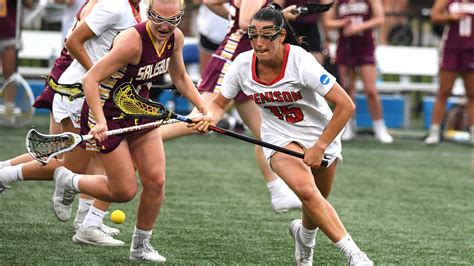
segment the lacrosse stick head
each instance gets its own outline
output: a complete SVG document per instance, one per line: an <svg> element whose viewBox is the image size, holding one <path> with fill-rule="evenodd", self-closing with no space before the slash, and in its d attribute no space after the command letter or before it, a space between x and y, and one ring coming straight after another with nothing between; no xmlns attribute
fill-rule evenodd
<svg viewBox="0 0 474 266"><path fill-rule="evenodd" d="M61 95L68 97L71 101L73 100L84 96L84 93L82 89L82 85L80 83L76 83L69 85L60 84L51 76L50 75L47 79L48 85L53 91Z"/></svg>
<svg viewBox="0 0 474 266"><path fill-rule="evenodd" d="M331 8L334 3L335 2L331 2L331 3L326 4L308 3L295 9L295 10L291 12L297 14L302 14L302 15L306 14L317 13L322 13L327 11Z"/></svg>
<svg viewBox="0 0 474 266"><path fill-rule="evenodd" d="M34 129L30 129L27 134L26 139L26 145L28 153L36 160L44 164L46 164L54 157L58 155L71 150L79 144L83 140L82 136L74 133L68 132L63 133L59 134L49 135L42 134Z"/></svg>
<svg viewBox="0 0 474 266"><path fill-rule="evenodd" d="M30 86L19 73L13 73L8 79L4 81L0 89L0 125L8 127L21 127L26 125L30 125L34 116L35 110L32 106L34 101L34 96Z"/></svg>
<svg viewBox="0 0 474 266"><path fill-rule="evenodd" d="M166 119L171 118L171 112L168 111L165 106L160 103L150 100L140 95L136 92L135 88L132 83L127 82L122 84L115 90L113 95L113 99L115 103L124 114L134 117L146 117L156 119Z"/></svg>

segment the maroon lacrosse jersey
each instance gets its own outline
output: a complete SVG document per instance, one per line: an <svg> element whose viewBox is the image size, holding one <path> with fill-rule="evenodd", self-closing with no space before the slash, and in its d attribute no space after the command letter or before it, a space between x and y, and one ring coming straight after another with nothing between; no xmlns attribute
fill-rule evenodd
<svg viewBox="0 0 474 266"><path fill-rule="evenodd" d="M142 42L142 52L140 62L136 65L132 65L130 64L121 68L107 80L102 82L100 86L101 95L104 102L103 110L107 117L114 118L121 115L121 111L115 104L113 101L112 96L114 90L123 83L130 82L134 85L138 93L145 98L149 98L149 89L151 88L151 84L159 79L161 75L168 73L168 67L174 48L174 34L171 35L163 46L159 48L154 40L146 22L135 25L134 27L140 35Z"/></svg>
<svg viewBox="0 0 474 266"><path fill-rule="evenodd" d="M336 58L336 62L344 64L359 65L369 63L373 64L375 61L375 39L373 35L373 31L370 29L363 32L355 36L347 37L343 36L342 33L343 29L341 29L339 33L340 35L337 43ZM372 17L372 12L370 4L368 0L339 0L335 6L337 19L348 18L355 24L362 23L368 20ZM353 62L345 62L350 60Z"/></svg>
<svg viewBox="0 0 474 266"><path fill-rule="evenodd" d="M457 22L452 22L446 25L445 30L443 34L441 46L445 51L460 50L474 50L474 0L450 0L446 8L446 12L451 13L465 13L466 15L461 21Z"/></svg>
<svg viewBox="0 0 474 266"><path fill-rule="evenodd" d="M16 36L17 13L17 0L0 0L0 40L14 39Z"/></svg>
<svg viewBox="0 0 474 266"><path fill-rule="evenodd" d="M66 47L63 47L59 57L55 59L53 66L49 75L51 77L57 82L64 71L69 67L73 60ZM46 81L42 92L36 99L32 107L43 109L48 109L52 112L52 105L54 97L55 92L50 88L47 81ZM86 0L82 6L76 14L76 22L73 26L73 30L77 24L80 20L80 15L83 9L90 0Z"/></svg>
<svg viewBox="0 0 474 266"><path fill-rule="evenodd" d="M134 26L142 40L142 52L140 62L136 65L131 64L124 66L105 80L101 82L99 89L105 117L106 117L108 129L110 130L127 127L140 124L148 123L154 121L153 119L144 118L140 119L135 119L129 116L124 115L116 105L113 100L113 92L121 85L130 81L133 84L138 94L148 99L149 97L149 90L153 82L159 79L163 74L168 73L168 69L170 61L175 45L175 37L173 33L165 42L163 46L158 47L151 34L147 21ZM100 152L105 153L112 151L118 146L123 139L133 135L142 134L149 130L142 130L109 137L107 140L99 144L99 148ZM85 101L82 111L81 118L81 133L86 135L95 124L95 117ZM87 143L86 149L91 150L98 150L91 143Z"/></svg>

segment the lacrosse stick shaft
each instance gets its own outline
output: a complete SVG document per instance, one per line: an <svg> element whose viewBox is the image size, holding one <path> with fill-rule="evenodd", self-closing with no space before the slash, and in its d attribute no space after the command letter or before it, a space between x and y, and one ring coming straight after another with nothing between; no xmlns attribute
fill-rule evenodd
<svg viewBox="0 0 474 266"><path fill-rule="evenodd" d="M210 125L208 129L217 133L235 138L239 139L243 141L247 142L278 151L295 157L303 159L304 158L304 154L278 146L241 134L221 128L216 126ZM183 116L175 114L174 117L178 120L188 123L195 123L190 118ZM329 161L323 160L320 166L326 167L329 165Z"/></svg>
<svg viewBox="0 0 474 266"><path fill-rule="evenodd" d="M181 121L183 120L175 119L164 120L166 121L161 120L157 121L139 125L123 128L116 129L105 132L107 136L111 136L139 130L148 129L159 127L159 126L177 122ZM89 134L90 135L83 135L81 140L85 141L89 140L93 138L93 136ZM185 120L187 117L183 116Z"/></svg>

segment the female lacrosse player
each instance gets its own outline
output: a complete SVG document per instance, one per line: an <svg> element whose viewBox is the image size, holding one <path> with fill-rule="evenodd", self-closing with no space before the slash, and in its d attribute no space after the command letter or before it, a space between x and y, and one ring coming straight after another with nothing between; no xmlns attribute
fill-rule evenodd
<svg viewBox="0 0 474 266"><path fill-rule="evenodd" d="M185 70L182 54L184 36L177 27L183 15L183 3L176 0L156 0L151 2L147 12L149 20L121 33L115 39L111 50L89 70L83 80L83 86L86 98L81 117L81 133L93 135L98 143L87 143L86 148L100 151L99 155L108 176L75 174L63 166L55 171L54 207L60 205L71 193L82 192L107 202L127 202L134 198L137 192L135 168L139 171L142 188L138 209L136 226L133 236L130 251L130 259L160 262L166 261L150 244L152 230L160 210L164 197L165 171L165 156L161 137L158 129L150 129L126 133L106 138L106 130L128 127L137 124L148 123L151 119L137 119L122 114L119 108L112 99L113 92L121 85L130 81L143 97L147 97L151 83L165 73L169 72L172 80L183 96L189 99L202 113L206 113L206 104L199 94Z"/></svg>
<svg viewBox="0 0 474 266"><path fill-rule="evenodd" d="M114 2L100 0L94 7L83 23L79 24L69 37L66 43L72 55L76 58L62 74L58 82L64 87L80 84L83 76L90 67L110 49L113 39L119 32L136 24L139 19L139 0L122 0ZM91 199L81 197L74 225L76 231L73 241L77 243L95 244L109 246L119 246L125 244L121 241L113 238L112 235L118 234L118 230L105 226L102 221L108 207L108 203L96 201L90 209ZM53 114L56 122L61 123L62 131L79 133L79 123L84 97L78 98L72 101L59 94L55 94L53 102ZM90 160L92 154L79 148L64 156L64 165L78 173L90 172L92 167L95 173L103 173L98 160ZM43 167L37 162L28 163L21 166L21 174L18 179L32 180L43 179L50 179L53 175L54 169L62 164L58 161L52 160L47 167ZM72 200L64 204L57 205L53 209L57 217L62 221L70 220Z"/></svg>
<svg viewBox="0 0 474 266"><path fill-rule="evenodd" d="M237 55L252 48L246 32L251 17L269 1L264 0L230 0L230 26L227 34L217 50L212 56L204 71L204 75L199 83L198 88L205 100L209 102L216 96L220 89L222 80L229 66ZM301 207L301 202L287 186L270 168L263 155L262 148L256 145L256 152L257 162L266 182L271 195L272 209L278 213L286 212L289 210ZM257 107L245 94L240 94L234 99L233 103L244 122L256 137L260 139L260 117L255 115L258 111ZM177 123L160 127L163 140L167 140L194 133L191 129L187 128L186 123ZM220 0L207 3L210 9L218 13L220 9L224 8L224 3L229 2L226 0ZM192 113L196 113L196 108Z"/></svg>
<svg viewBox="0 0 474 266"><path fill-rule="evenodd" d="M303 160L265 148L264 152L272 168L292 189L303 203L302 220L298 219L290 222L289 231L295 242L295 257L298 265L312 265L316 231L319 227L346 255L351 265L373 265L372 261L360 250L347 232L334 209L326 199L331 189L336 170L337 161L326 168L319 167L324 154L341 158L340 132L353 113L355 107L350 98L330 74L307 52L300 47L288 43L298 44L294 33L287 25L280 10L274 9L278 5L274 4L268 8L262 9L253 16L248 32L254 51L245 52L239 55L230 67L224 79L222 89L218 95L209 105L209 115L195 120L194 129L200 131L206 131L210 123L215 123L223 114L226 105L240 92L252 98L261 110L262 121L261 132L263 141L297 151L305 154ZM326 100L334 104L334 115L329 107Z"/></svg>
<svg viewBox="0 0 474 266"><path fill-rule="evenodd" d="M382 25L384 21L384 15L381 0L336 0L334 6L323 17L325 21L325 26L331 29L339 29L339 38L337 42L336 55L336 64L338 65L339 77L353 100L355 99L356 89L355 91L356 69L358 69L364 86L364 90L367 97L368 106L372 117L375 138L382 143L392 143L394 138L389 134L384 121L380 97L376 87L376 79L377 73L375 63L375 41L373 35L372 29ZM342 138L344 140L352 140L355 136L355 122L353 118L346 126Z"/></svg>
<svg viewBox="0 0 474 266"><path fill-rule="evenodd" d="M440 48L442 61L440 61L439 72L439 91L433 108L431 125L429 135L425 140L425 144L437 144L440 140L440 125L446 108L446 104L452 90L454 82L459 72L462 75L468 100L467 109L470 119L470 123L471 143L474 144L474 44L474 1L458 0L436 0L432 9L431 21L435 24L446 24Z"/></svg>

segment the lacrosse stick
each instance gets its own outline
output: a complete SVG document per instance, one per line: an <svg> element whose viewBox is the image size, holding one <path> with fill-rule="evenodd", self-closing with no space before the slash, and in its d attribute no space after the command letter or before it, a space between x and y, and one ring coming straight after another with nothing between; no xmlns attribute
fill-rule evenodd
<svg viewBox="0 0 474 266"><path fill-rule="evenodd" d="M314 13L322 13L327 11L331 8L334 3L335 2L330 2L332 3L324 4L308 3L304 5L300 6L295 9L291 10L290 12L294 14L298 14L302 15Z"/></svg>
<svg viewBox="0 0 474 266"><path fill-rule="evenodd" d="M54 80L52 76L48 76L50 77L47 77L47 81L50 88L57 93L64 96L68 97L70 101L84 96L84 93L82 89L82 84L78 83L70 84L64 85L66 84L60 84L55 80Z"/></svg>
<svg viewBox="0 0 474 266"><path fill-rule="evenodd" d="M188 123L194 123L191 118L179 115L166 109L163 105L145 98L137 94L132 84L130 83L124 83L115 90L113 97L114 101L124 114L134 117L145 117L159 119L167 115L171 118L179 120ZM297 152L278 146L228 130L216 126L210 125L209 130L247 142L271 149L302 159L304 158L304 154ZM327 155L326 155L321 164L321 165L325 167L329 166L337 158Z"/></svg>
<svg viewBox="0 0 474 266"><path fill-rule="evenodd" d="M32 106L34 99L33 93L29 85L20 74L16 72L10 76L7 80L4 81L2 86L0 89L0 125L10 127L20 127L30 124L34 116L35 110Z"/></svg>
<svg viewBox="0 0 474 266"><path fill-rule="evenodd" d="M30 129L27 134L26 139L26 145L28 153L35 159L41 163L46 164L53 158L61 154L72 150L82 142L92 139L93 135L81 135L70 132L49 135L40 133L34 129ZM144 129L149 129L158 127L162 125L169 124L181 121L176 119L171 119L167 116L165 117L161 117L159 121L157 121L145 124L111 130L106 132L107 136L111 136Z"/></svg>

